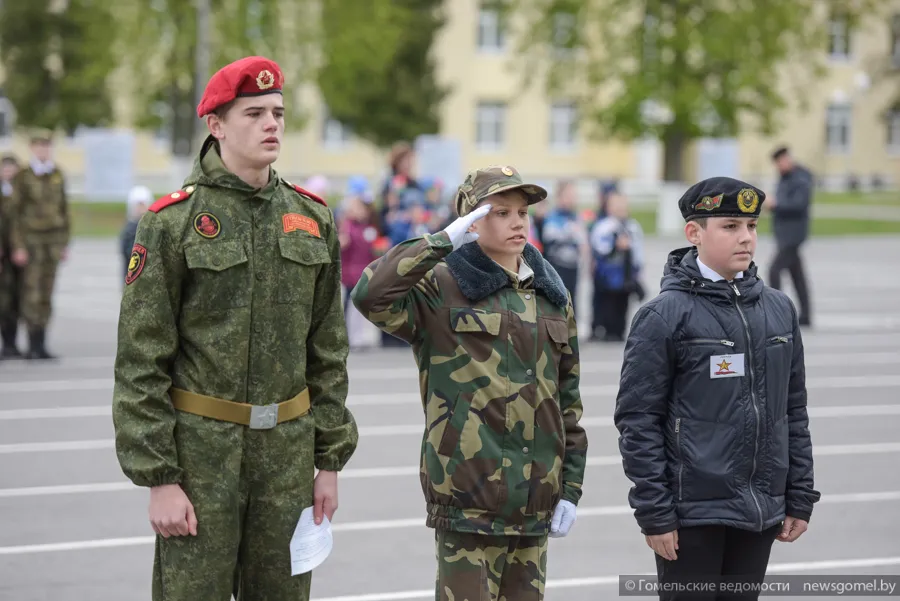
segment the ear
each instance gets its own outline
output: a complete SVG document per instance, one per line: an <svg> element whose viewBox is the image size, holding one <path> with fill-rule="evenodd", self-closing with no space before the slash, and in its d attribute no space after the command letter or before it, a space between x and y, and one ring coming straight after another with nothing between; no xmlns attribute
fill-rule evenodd
<svg viewBox="0 0 900 601"><path fill-rule="evenodd" d="M219 140L224 139L225 135L221 119L216 114L209 114L206 119L208 128L213 137Z"/></svg>
<svg viewBox="0 0 900 601"><path fill-rule="evenodd" d="M685 235L687 239L692 245L696 246L700 246L700 225L693 221L691 221L685 224L684 231Z"/></svg>

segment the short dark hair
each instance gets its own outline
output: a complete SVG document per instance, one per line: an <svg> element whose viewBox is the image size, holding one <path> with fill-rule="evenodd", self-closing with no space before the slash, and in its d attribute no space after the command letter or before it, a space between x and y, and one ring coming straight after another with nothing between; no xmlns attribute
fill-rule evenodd
<svg viewBox="0 0 900 601"><path fill-rule="evenodd" d="M700 218L695 218L693 221L697 223L702 229L706 229L708 224L708 217L698 217Z"/></svg>
<svg viewBox="0 0 900 601"><path fill-rule="evenodd" d="M783 156L789 154L789 149L785 146L781 146L774 151L771 156L772 160L777 160Z"/></svg>
<svg viewBox="0 0 900 601"><path fill-rule="evenodd" d="M15 156L8 154L4 154L0 160L0 164L4 165L10 165L18 167L19 164Z"/></svg>
<svg viewBox="0 0 900 601"><path fill-rule="evenodd" d="M221 120L223 120L227 114L234 105L236 103L236 99L234 99L217 107L211 113L215 115Z"/></svg>

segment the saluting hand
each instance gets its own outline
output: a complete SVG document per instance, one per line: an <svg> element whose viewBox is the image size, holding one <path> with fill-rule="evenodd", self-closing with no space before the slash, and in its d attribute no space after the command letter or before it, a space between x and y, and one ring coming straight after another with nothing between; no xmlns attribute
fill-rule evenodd
<svg viewBox="0 0 900 601"><path fill-rule="evenodd" d="M165 538L176 536L197 535L197 519L192 505L179 484L171 484L152 487L150 497L149 518L154 531Z"/></svg>
<svg viewBox="0 0 900 601"><path fill-rule="evenodd" d="M473 232L468 231L472 224L484 217L489 213L492 205L486 204L466 216L458 218L444 229L451 241L455 250L468 243L473 242L479 238L478 234Z"/></svg>

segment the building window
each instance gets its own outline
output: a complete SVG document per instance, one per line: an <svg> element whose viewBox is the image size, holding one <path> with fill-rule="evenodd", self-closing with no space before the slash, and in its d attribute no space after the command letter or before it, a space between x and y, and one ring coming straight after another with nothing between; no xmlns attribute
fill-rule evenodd
<svg viewBox="0 0 900 601"><path fill-rule="evenodd" d="M340 148L348 144L352 139L352 130L340 122L332 118L326 108L323 118L322 141L324 146L330 148Z"/></svg>
<svg viewBox="0 0 900 601"><path fill-rule="evenodd" d="M888 151L892 154L900 154L900 105L896 106L889 112L887 122L887 143Z"/></svg>
<svg viewBox="0 0 900 601"><path fill-rule="evenodd" d="M850 53L850 31L849 20L846 15L835 15L830 19L829 28L829 54L832 59L845 59L849 57Z"/></svg>
<svg viewBox="0 0 900 601"><path fill-rule="evenodd" d="M551 105L550 120L550 145L553 150L570 150L574 147L577 131L577 109L574 103L570 102L558 102Z"/></svg>
<svg viewBox="0 0 900 601"><path fill-rule="evenodd" d="M565 12L558 12L553 15L553 46L558 51L567 51L574 47L574 40L576 29L577 19L575 13Z"/></svg>
<svg viewBox="0 0 900 601"><path fill-rule="evenodd" d="M506 104L497 102L481 102L477 107L476 140L479 149L485 151L494 151L499 149L503 146L505 139L505 124Z"/></svg>
<svg viewBox="0 0 900 601"><path fill-rule="evenodd" d="M478 39L477 41L479 50L496 51L503 49L505 41L502 13L498 2L495 1L491 2L482 2L480 7L478 21Z"/></svg>
<svg viewBox="0 0 900 601"><path fill-rule="evenodd" d="M826 115L826 146L829 153L838 154L849 152L852 120L852 109L850 105L842 104L833 104L828 107Z"/></svg>

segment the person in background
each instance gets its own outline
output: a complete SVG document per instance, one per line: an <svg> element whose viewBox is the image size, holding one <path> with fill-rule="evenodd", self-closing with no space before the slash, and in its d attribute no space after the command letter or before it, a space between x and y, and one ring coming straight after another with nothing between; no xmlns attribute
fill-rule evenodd
<svg viewBox="0 0 900 601"><path fill-rule="evenodd" d="M802 260L799 252L809 233L810 208L813 192L814 180L810 171L795 162L788 148L782 147L773 152L772 159L780 175L780 180L774 197L769 198L774 237L777 245L777 253L770 267L769 282L773 288L781 290L781 272L786 269L789 273L798 297L800 307L799 320L801 326L811 326L811 310L808 284Z"/></svg>
<svg viewBox="0 0 900 601"><path fill-rule="evenodd" d="M4 155L0 164L0 334L2 334L2 349L0 349L0 359L22 358L22 354L16 345L18 327L22 274L21 268L12 262L11 225L11 199L13 191L13 181L19 170L19 163L13 155Z"/></svg>
<svg viewBox="0 0 900 601"><path fill-rule="evenodd" d="M556 207L545 216L541 237L544 257L556 270L570 293L575 305L577 296L578 268L587 240L586 231L577 214L577 191L573 181L561 181L557 188Z"/></svg>
<svg viewBox="0 0 900 601"><path fill-rule="evenodd" d="M339 237L342 269L341 280L345 289L344 302L344 312L351 350L358 350L363 346L362 342L368 322L349 301L349 294L360 278L364 269L376 258L374 246L379 234L375 222L374 198L365 177L355 176L348 181L347 195L342 205L342 213L339 225Z"/></svg>
<svg viewBox="0 0 900 601"><path fill-rule="evenodd" d="M303 188L319 197L327 200L330 193L330 183L326 176L320 175L314 175L307 179Z"/></svg>
<svg viewBox="0 0 900 601"><path fill-rule="evenodd" d="M424 203L425 193L419 181L413 177L415 154L411 145L406 142L397 142L392 147L389 159L390 174L385 182L381 192L381 231L389 241L390 248L412 237L413 225L411 208L418 203ZM389 333L381 331L381 339L383 347L408 347L407 343Z"/></svg>
<svg viewBox="0 0 900 601"><path fill-rule="evenodd" d="M604 294L604 289L594 284L592 292L592 323L590 340L595 341L599 339L598 333L603 329L604 325L603 318L601 310L605 303ZM599 187L598 202L595 217L591 223L587 225L589 231L592 231L595 225L607 216L607 203L609 196L617 192L618 188L616 183L612 181L604 181L602 180L598 183ZM596 270L596 264L592 260L592 275Z"/></svg>
<svg viewBox="0 0 900 601"><path fill-rule="evenodd" d="M605 210L606 216L597 221L591 230L590 241L593 259L593 277L595 296L594 315L600 317L597 321L604 331L603 340L618 342L624 340L630 296L635 293L641 301L645 296L639 278L644 259L643 232L638 222L630 218L627 197L615 192L608 195ZM598 339L598 333L594 330L591 338Z"/></svg>
<svg viewBox="0 0 900 601"><path fill-rule="evenodd" d="M154 201L154 198L150 189L144 186L135 186L130 190L127 200L126 210L127 221L120 234L120 252L122 259L123 270L122 277L126 276L131 267L132 253L139 221Z"/></svg>

